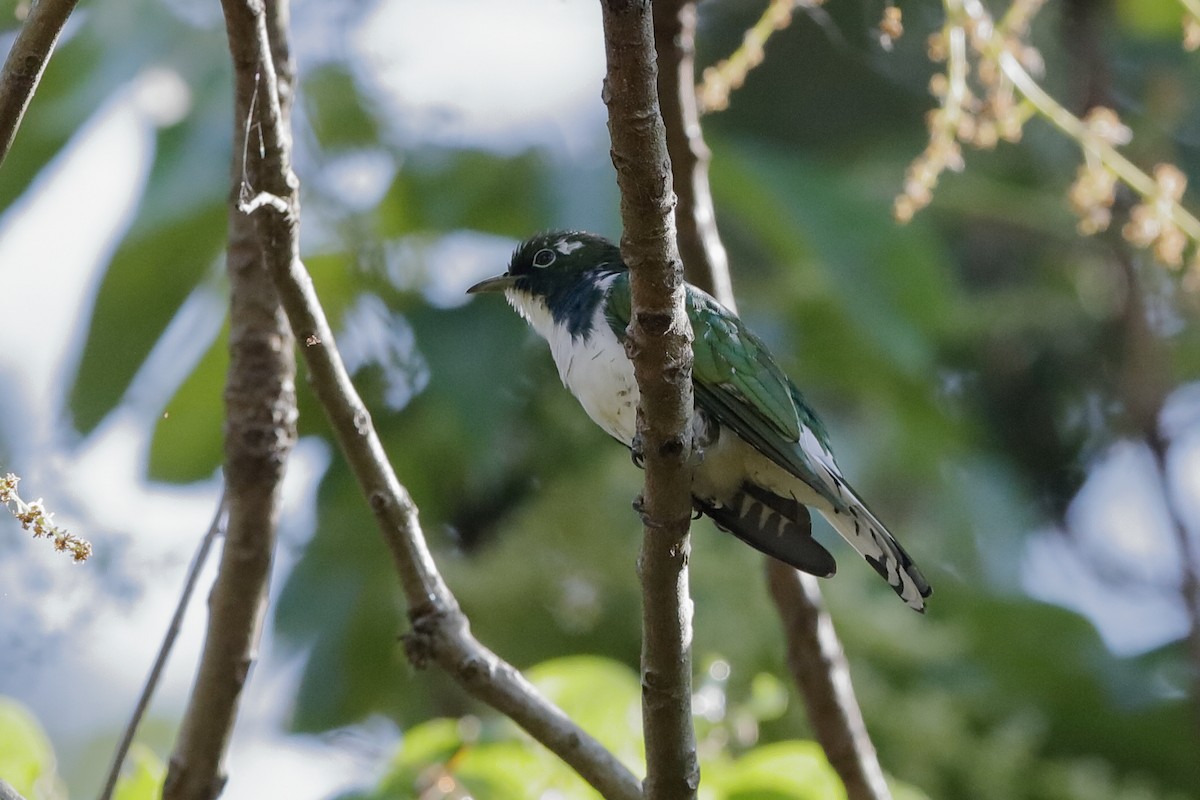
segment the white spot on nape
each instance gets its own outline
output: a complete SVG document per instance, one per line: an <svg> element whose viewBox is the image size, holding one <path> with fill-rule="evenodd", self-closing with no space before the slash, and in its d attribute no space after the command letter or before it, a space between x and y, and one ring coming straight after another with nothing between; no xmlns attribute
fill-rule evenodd
<svg viewBox="0 0 1200 800"><path fill-rule="evenodd" d="M560 253L564 255L568 255L584 246L582 242L564 237L558 240L555 245L555 249Z"/></svg>

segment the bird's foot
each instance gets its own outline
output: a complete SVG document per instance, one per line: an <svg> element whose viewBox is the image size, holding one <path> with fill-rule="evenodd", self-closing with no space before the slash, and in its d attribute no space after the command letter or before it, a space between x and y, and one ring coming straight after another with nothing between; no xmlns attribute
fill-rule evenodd
<svg viewBox="0 0 1200 800"><path fill-rule="evenodd" d="M632 503L633 510L639 515L643 526L653 526L655 525L646 509L645 499L643 495L639 494L634 499Z"/></svg>

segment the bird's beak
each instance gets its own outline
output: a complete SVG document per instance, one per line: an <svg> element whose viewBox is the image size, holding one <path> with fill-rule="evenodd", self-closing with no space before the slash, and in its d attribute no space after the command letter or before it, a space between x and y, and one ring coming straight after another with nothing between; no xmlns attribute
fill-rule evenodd
<svg viewBox="0 0 1200 800"><path fill-rule="evenodd" d="M475 284L467 289L467 294L474 294L488 292L502 292L514 286L516 281L516 276L506 273L501 275L488 278Z"/></svg>

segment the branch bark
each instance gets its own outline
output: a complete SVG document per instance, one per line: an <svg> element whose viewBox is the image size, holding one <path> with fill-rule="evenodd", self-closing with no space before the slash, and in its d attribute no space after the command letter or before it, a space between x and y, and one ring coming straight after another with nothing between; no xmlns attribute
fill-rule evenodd
<svg viewBox="0 0 1200 800"><path fill-rule="evenodd" d="M7 155L60 34L78 0L41 0L31 4L23 26L19 32L0 72L0 165Z"/></svg>
<svg viewBox="0 0 1200 800"><path fill-rule="evenodd" d="M233 60L239 83L257 78L259 90L249 123L258 137L247 153L246 173L249 181L240 210L256 224L266 269L278 290L291 327L301 341L310 384L330 422L336 440L372 509L397 571L413 631L404 637L407 655L417 667L436 662L471 695L505 714L568 764L605 797L614 800L637 800L642 797L640 783L613 755L548 701L515 669L478 642L470 633L468 621L436 568L421 529L416 506L390 466L368 412L351 383L307 271L297 255L297 182L291 168L290 137L276 87L275 58L287 52L280 40L286 24L278 17L268 22L255 0L223 0Z"/></svg>
<svg viewBox="0 0 1200 800"><path fill-rule="evenodd" d="M295 344L276 289L264 266L264 253L281 245L293 253L297 252L293 226L290 240L262 241L252 219L241 212L235 191L230 202L227 266L230 282L230 364L226 387L225 475L228 522L218 575L209 599L210 615L200 665L163 790L164 800L212 800L220 794L226 780L223 764L241 695L255 659L265 611L286 460L296 440ZM248 142L257 105L276 93L276 80L246 69L235 51L234 143ZM244 4L224 3L228 29L255 21ZM232 168L232 186L239 186L246 174L245 153L235 150ZM289 195L293 220L299 209L295 192ZM265 8L278 10L286 0L268 1ZM286 123L287 107L276 104ZM248 174L266 178L258 169Z"/></svg>
<svg viewBox="0 0 1200 800"><path fill-rule="evenodd" d="M831 765L844 783L849 800L890 800L891 796L866 729L851 683L848 664L823 600L815 577L803 574L778 561L767 559L766 568L769 589L781 618L787 640L788 664L804 699L810 723Z"/></svg>
<svg viewBox="0 0 1200 800"><path fill-rule="evenodd" d="M775 559L765 558L768 585L783 624L793 676L806 704L812 726L830 761L845 786L849 800L887 800L890 795L855 697L843 650L824 606L816 578L801 574ZM710 293L729 309L737 311L727 257L718 232L708 174L709 150L704 141L696 100L694 56L696 5L692 0L660 0L654 7L656 41L660 68L658 91L679 201L676 210L680 251L689 281Z"/></svg>
<svg viewBox="0 0 1200 800"><path fill-rule="evenodd" d="M643 719L647 757L646 795L652 798L695 798L699 777L691 710L691 603L688 591L687 563L690 553L692 416L691 333L684 306L684 284L675 236L671 167L656 90L657 74L650 0L603 0L602 5L607 67L603 96L608 109L613 162L621 195L622 255L631 270L632 313L626 343L640 393L635 451L645 460L645 490L638 503L645 527L639 566L643 596L642 681Z"/></svg>
<svg viewBox="0 0 1200 800"><path fill-rule="evenodd" d="M678 202L675 216L678 233L678 245L687 278L692 284L706 291L732 311L736 308L726 253L717 228L708 170L711 154L702 134L695 87L695 36L697 20L696 3L691 0L662 0L654 3L655 38L659 62L658 95L666 132L666 139Z"/></svg>
<svg viewBox="0 0 1200 800"><path fill-rule="evenodd" d="M1146 294L1127 241L1110 229L1106 234L1114 267L1120 270L1127 289L1121 324L1124 341L1121 357L1119 390L1128 424L1148 446L1155 460L1155 477L1159 484L1179 555L1180 576L1179 595L1188 620L1187 647L1190 661L1192 714L1196 732L1200 733L1200 550L1180 508L1171 479L1169 432L1163 429L1163 408L1177 383L1164 342L1151 330L1148 318L1150 312ZM1073 105L1081 117L1096 106L1111 105L1113 70L1102 41L1111 11L1106 4L1069 0L1064 7L1060 39L1071 59ZM1122 215L1129 215L1128 202L1119 201L1117 207Z"/></svg>
<svg viewBox="0 0 1200 800"><path fill-rule="evenodd" d="M1187 644L1191 676L1190 697L1195 730L1200 733L1200 556L1172 486L1170 463L1171 438L1163 428L1162 414L1170 392L1175 388L1168 354L1162 342L1150 328L1147 298L1127 243L1114 235L1109 237L1127 287L1127 298L1121 323L1124 337L1119 387L1127 422L1134 432L1149 448L1155 463L1154 478L1160 485L1163 500L1177 548L1180 573L1179 594L1188 621Z"/></svg>

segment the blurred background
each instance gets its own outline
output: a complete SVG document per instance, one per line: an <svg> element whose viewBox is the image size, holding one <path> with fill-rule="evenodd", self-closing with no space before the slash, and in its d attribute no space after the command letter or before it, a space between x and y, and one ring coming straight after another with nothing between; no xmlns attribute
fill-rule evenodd
<svg viewBox="0 0 1200 800"><path fill-rule="evenodd" d="M890 212L910 161L925 148L932 73L925 42L945 18L939 2L900 2L907 33L887 49L878 40L883 0L832 0L778 33L728 110L705 117L716 206L741 311L826 421L842 468L912 553L937 590L926 616L914 615L844 546L838 578L823 585L883 767L912 798L1200 798L1200 622L1186 611L1186 543L1200 551L1200 294L1113 234L1081 238L1065 194L1079 162L1078 147L1035 118L1019 144L968 152L966 172L944 176L931 206L900 227ZM401 480L415 497L436 556L481 641L518 666L606 701L579 716L619 742L636 730L639 520L629 507L643 476L561 388L547 349L501 301L467 301L465 287L502 270L516 241L540 229L572 226L618 238L620 226L600 88L605 66L598 4L591 0L297 0L292 17L300 83L294 123L305 260ZM0 472L18 472L26 499L43 496L59 523L94 542L95 556L81 567L0 519L0 714L53 773L30 797L94 796L218 498L227 325L223 251L231 155L231 79L219 3L190 0L92 0L75 11L0 177ZM536 792L529 776L556 769L436 672L410 668L397 637L406 628L391 562L311 395L300 385L301 441L292 464L263 657L250 679L232 750L227 797L407 796L404 780L452 753L480 773L477 797L590 796L557 772ZM1183 49L1177 0L1066 0L1049 3L1033 23L1048 90L1076 112L1097 101L1114 106L1135 135L1126 153L1143 168L1169 160L1193 177L1200 168L1200 61ZM766 593L760 556L701 520L692 533L697 709L707 777L812 736L784 664L780 626ZM151 772L168 755L199 653L204 608L197 600L141 736L137 763ZM704 67L731 53L765 2L701 2L697 62ZM835 797L749 782L729 797ZM12 2L4 4L5 52L19 23ZM463 741L505 756L479 765Z"/></svg>

